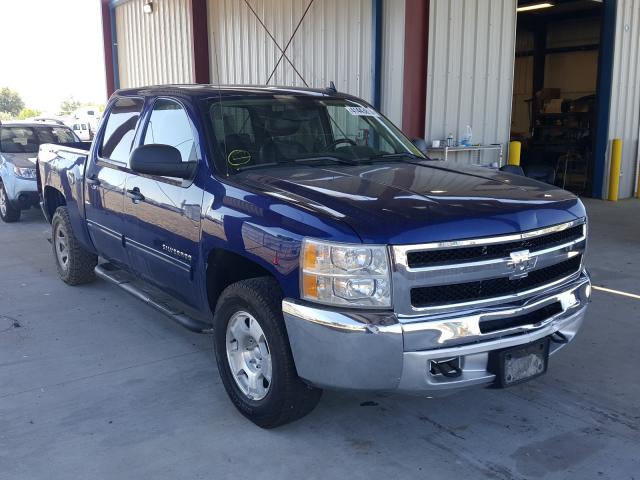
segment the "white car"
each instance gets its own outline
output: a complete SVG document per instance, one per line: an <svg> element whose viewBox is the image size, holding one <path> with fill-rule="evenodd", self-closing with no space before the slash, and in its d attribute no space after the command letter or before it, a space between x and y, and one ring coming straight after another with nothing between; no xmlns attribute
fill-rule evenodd
<svg viewBox="0 0 640 480"><path fill-rule="evenodd" d="M37 189L35 162L40 145L44 143L53 143L74 144L81 141L68 126L37 122L1 122L0 127L0 218L5 222L15 222L19 220L22 211L30 208L39 204L39 195Z"/></svg>
<svg viewBox="0 0 640 480"><path fill-rule="evenodd" d="M77 136L83 141L91 141L93 138L93 130L91 126L88 122L80 121L82 120L78 120L73 122L73 123L69 125Z"/></svg>

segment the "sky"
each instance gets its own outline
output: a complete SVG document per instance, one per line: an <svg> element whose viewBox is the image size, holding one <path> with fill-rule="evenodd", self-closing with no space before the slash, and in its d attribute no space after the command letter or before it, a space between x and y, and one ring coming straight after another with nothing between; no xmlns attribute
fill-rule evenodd
<svg viewBox="0 0 640 480"><path fill-rule="evenodd" d="M55 114L64 99L72 95L79 101L97 104L107 103L102 36L100 0L0 0L0 87L8 87L19 92L27 107Z"/></svg>

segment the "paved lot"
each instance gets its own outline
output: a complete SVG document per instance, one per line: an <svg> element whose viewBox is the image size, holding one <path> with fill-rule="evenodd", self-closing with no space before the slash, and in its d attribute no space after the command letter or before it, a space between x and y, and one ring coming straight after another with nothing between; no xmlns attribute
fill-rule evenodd
<svg viewBox="0 0 640 480"><path fill-rule="evenodd" d="M98 479L347 478L351 479L404 478L525 478L640 479L640 300L596 291L584 330L570 346L553 358L549 373L539 380L506 390L475 390L440 400L384 395L360 395L326 392L318 408L306 419L273 431L262 431L241 417L228 401L217 374L210 338L189 333L101 280L84 287L69 288L57 278L47 237L48 226L34 209L18 224L0 226L0 479ZM592 219L589 261L595 284L640 294L640 201L626 201L615 205L591 200L588 204Z"/></svg>

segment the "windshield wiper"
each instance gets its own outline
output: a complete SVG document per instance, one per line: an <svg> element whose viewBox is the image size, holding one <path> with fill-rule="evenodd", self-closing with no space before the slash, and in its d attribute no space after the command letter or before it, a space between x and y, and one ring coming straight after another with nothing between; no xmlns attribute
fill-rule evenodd
<svg viewBox="0 0 640 480"><path fill-rule="evenodd" d="M360 165L360 161L344 159L333 156L317 156L315 157L306 157L280 162L273 162L241 166L234 168L238 171L243 171L268 167L284 167L296 165L305 164L316 161L321 161L325 160L351 165ZM313 166L312 164L307 166Z"/></svg>
<svg viewBox="0 0 640 480"><path fill-rule="evenodd" d="M426 160L426 158L407 152L402 152L398 153L381 154L372 156L367 158L367 160L390 160L399 159L397 160L403 159L422 160Z"/></svg>
<svg viewBox="0 0 640 480"><path fill-rule="evenodd" d="M306 164L311 162L322 161L329 161L354 166L362 165L362 162L354 159L346 159L335 156L323 155L324 156L306 157L280 162L273 162L258 164L241 166L234 168L238 171L243 171L268 167L284 167L294 165ZM368 158L363 158L364 162L368 161ZM313 166L312 164L307 166Z"/></svg>
<svg viewBox="0 0 640 480"><path fill-rule="evenodd" d="M249 165L242 166L236 167L235 168L236 171L242 171L261 168L282 165L282 164L275 162L271 162L269 163L265 163Z"/></svg>
<svg viewBox="0 0 640 480"><path fill-rule="evenodd" d="M326 156L306 157L293 160L296 163L304 163L316 161L328 160L333 161L339 163L356 166L362 164L358 160L348 159L341 158L336 156L332 156L324 155Z"/></svg>

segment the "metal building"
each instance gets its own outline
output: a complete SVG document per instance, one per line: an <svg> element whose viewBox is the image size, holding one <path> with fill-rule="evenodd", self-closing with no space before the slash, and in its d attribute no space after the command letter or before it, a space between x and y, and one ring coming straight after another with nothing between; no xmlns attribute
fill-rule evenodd
<svg viewBox="0 0 640 480"><path fill-rule="evenodd" d="M484 143L501 143L506 151L511 129L519 120L512 117L512 103L522 99L532 88L527 82L514 85L514 69L532 69L531 59L516 58L516 0L102 0L108 90L158 83L270 84L324 87L333 80L338 89L364 98L376 106L409 135L433 139L459 135L468 124L473 127L474 140ZM638 142L640 126L640 60L639 41L640 4L634 0L607 0L603 7L604 15L598 74L598 136L596 140L593 196L603 197L608 181L610 139L623 138L624 144L620 197L632 197L637 188Z"/></svg>

